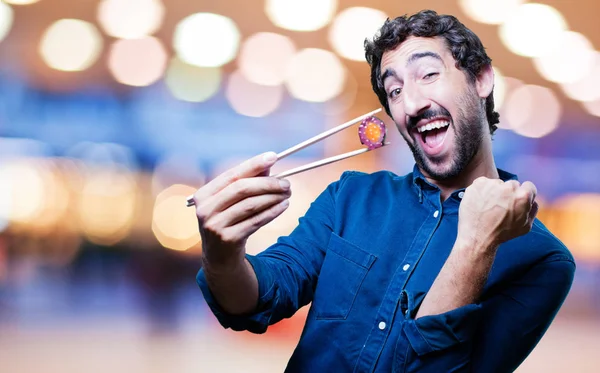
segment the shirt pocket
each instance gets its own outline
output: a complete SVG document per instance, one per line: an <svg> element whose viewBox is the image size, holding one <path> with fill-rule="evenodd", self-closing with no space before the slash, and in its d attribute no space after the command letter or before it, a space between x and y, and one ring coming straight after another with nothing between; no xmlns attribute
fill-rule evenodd
<svg viewBox="0 0 600 373"><path fill-rule="evenodd" d="M321 269L316 289L313 305L317 319L341 320L347 318L351 310L359 290L369 270L377 257L363 250L333 233L332 233L325 258Z"/></svg>

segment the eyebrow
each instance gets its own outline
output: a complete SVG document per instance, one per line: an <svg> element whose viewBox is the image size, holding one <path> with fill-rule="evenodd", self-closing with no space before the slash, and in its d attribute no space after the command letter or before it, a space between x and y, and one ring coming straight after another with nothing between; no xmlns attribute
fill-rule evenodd
<svg viewBox="0 0 600 373"><path fill-rule="evenodd" d="M428 51L424 52L421 52L415 53L411 55L410 56L407 61L406 66L407 67L416 61L420 59L429 57L432 58L439 60L440 62L444 62L443 61L440 55L434 52Z"/></svg>
<svg viewBox="0 0 600 373"><path fill-rule="evenodd" d="M407 61L406 66L407 67L412 64L416 61L423 58L433 58L443 63L443 61L440 55L434 52L427 51L425 52L421 52L415 53L410 56ZM381 76L381 82L385 82L386 79L390 77L394 77L395 79L400 80L395 70L391 68L387 68Z"/></svg>

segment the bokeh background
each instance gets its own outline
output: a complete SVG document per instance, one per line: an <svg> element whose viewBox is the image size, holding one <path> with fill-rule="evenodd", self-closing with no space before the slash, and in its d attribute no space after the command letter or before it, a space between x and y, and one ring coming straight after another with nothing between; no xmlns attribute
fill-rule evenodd
<svg viewBox="0 0 600 373"><path fill-rule="evenodd" d="M600 372L600 117L600 2L593 0L552 0L536 3L520 0L371 0L196 0L6 0L0 3L0 369L1 373L72 372L282 372L301 331L307 308L260 336L223 330L208 310L194 280L202 248L193 209L185 208L185 197L226 168L267 150L279 151L380 106L369 84L369 69L363 57L362 44L387 18L430 8L459 18L480 36L493 60L496 74L495 98L501 113L501 127L493 139L497 165L537 184L541 205L540 218L572 251L579 265L572 291L552 327L518 372ZM289 178L294 191L289 210L249 239L249 251L256 253L290 230L321 190L345 170L410 172L414 161L389 118L381 116L389 126L389 147ZM361 147L354 127L279 162L274 172Z"/></svg>

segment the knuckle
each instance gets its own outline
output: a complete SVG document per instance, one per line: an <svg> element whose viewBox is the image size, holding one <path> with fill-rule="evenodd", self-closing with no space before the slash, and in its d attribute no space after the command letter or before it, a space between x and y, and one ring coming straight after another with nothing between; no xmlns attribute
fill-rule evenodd
<svg viewBox="0 0 600 373"><path fill-rule="evenodd" d="M202 226L203 226L203 230L212 235L219 236L220 233L218 224L215 219L211 219L209 220L204 222Z"/></svg>

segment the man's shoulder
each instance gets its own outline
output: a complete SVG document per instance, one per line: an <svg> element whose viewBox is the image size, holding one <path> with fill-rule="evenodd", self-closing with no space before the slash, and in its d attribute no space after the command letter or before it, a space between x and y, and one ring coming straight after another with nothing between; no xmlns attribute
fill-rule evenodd
<svg viewBox="0 0 600 373"><path fill-rule="evenodd" d="M530 232L513 240L509 241L509 244L519 251L525 257L530 256L530 259L537 262L561 260L574 262L573 256L569 250L562 241L553 234L540 220L536 218Z"/></svg>

